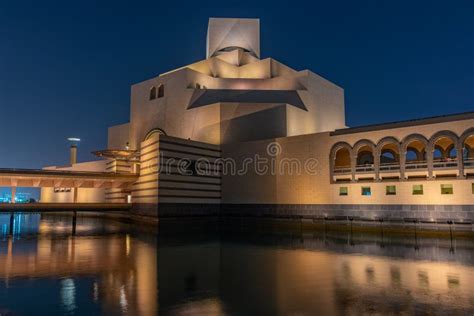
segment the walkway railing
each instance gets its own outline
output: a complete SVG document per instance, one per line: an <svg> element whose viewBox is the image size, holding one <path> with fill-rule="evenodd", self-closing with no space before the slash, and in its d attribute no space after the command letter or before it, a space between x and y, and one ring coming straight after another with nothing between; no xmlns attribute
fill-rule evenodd
<svg viewBox="0 0 474 316"><path fill-rule="evenodd" d="M464 168L474 168L474 158L467 158L463 160L464 164Z"/></svg>
<svg viewBox="0 0 474 316"><path fill-rule="evenodd" d="M336 174L350 174L351 172L351 168L349 167L335 167L334 172Z"/></svg>
<svg viewBox="0 0 474 316"><path fill-rule="evenodd" d="M407 161L404 166L405 172L411 172L423 170L423 171L428 170L428 163L426 160L422 161ZM434 170L451 169L458 169L458 161L454 159L449 159L442 161L434 161L432 164ZM378 170L381 173L396 172L400 172L403 166L398 162L394 163L381 163ZM355 173L375 173L375 168L374 164L368 164L366 165L357 165L355 168ZM353 170L348 166L342 166L338 167L335 167L333 174L336 175L347 174L351 174ZM467 158L463 160L464 168L474 169L474 158Z"/></svg>
<svg viewBox="0 0 474 316"><path fill-rule="evenodd" d="M410 170L416 170L423 169L427 169L428 167L427 161L418 161L414 162L406 162L405 169L409 171Z"/></svg>
<svg viewBox="0 0 474 316"><path fill-rule="evenodd" d="M458 165L457 161L436 161L434 162L433 163L433 167L434 169L445 168L443 169L457 168Z"/></svg>
<svg viewBox="0 0 474 316"><path fill-rule="evenodd" d="M380 165L379 170L381 172L392 171L396 171L400 170L400 164L398 163L384 163Z"/></svg>
<svg viewBox="0 0 474 316"><path fill-rule="evenodd" d="M375 171L374 165L359 165L357 166L356 167L356 172L374 172L374 169Z"/></svg>

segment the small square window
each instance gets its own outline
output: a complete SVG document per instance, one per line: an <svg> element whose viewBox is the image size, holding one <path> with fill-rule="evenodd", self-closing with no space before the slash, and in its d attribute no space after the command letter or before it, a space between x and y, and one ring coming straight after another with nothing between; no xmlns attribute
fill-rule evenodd
<svg viewBox="0 0 474 316"><path fill-rule="evenodd" d="M396 195L396 186L394 185L390 185L386 186L386 195Z"/></svg>
<svg viewBox="0 0 474 316"><path fill-rule="evenodd" d="M347 196L348 194L348 187L340 187L339 190L339 195L342 196Z"/></svg>
<svg viewBox="0 0 474 316"><path fill-rule="evenodd" d="M412 194L415 195L423 195L423 185L413 185Z"/></svg>
<svg viewBox="0 0 474 316"><path fill-rule="evenodd" d="M453 194L453 185L451 184L441 184L441 194L449 194L449 195Z"/></svg>
<svg viewBox="0 0 474 316"><path fill-rule="evenodd" d="M371 187L362 187L361 190L361 194L364 196L371 196Z"/></svg>

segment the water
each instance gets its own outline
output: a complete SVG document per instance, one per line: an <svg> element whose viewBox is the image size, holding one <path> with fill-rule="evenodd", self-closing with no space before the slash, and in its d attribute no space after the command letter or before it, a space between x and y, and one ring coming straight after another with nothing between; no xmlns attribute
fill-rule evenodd
<svg viewBox="0 0 474 316"><path fill-rule="evenodd" d="M474 242L467 240L432 239L415 239L408 234L405 238L391 238L374 235L366 236L340 232L288 233L268 234L258 225L251 224L220 230L214 225L194 223L187 226L161 226L158 234L156 228L124 223L109 219L78 217L74 236L71 216L16 214L13 229L10 233L10 216L3 213L0 217L0 315L121 315L352 315L413 314L426 315L439 314L474 315Z"/></svg>

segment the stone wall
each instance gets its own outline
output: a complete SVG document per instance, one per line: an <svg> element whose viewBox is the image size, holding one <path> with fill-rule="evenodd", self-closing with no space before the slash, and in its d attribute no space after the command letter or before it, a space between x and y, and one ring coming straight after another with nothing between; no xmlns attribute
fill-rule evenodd
<svg viewBox="0 0 474 316"><path fill-rule="evenodd" d="M200 204L164 203L157 205L135 204L132 210L132 214L162 218L177 217L183 218L208 216L209 217L249 217L297 219L341 221L376 222L383 221L389 223L406 223L445 224L451 221L455 224L464 224L469 225L474 222L474 205L341 205L321 205L271 204L224 204L218 205Z"/></svg>
<svg viewBox="0 0 474 316"><path fill-rule="evenodd" d="M343 220L376 221L382 220L389 222L413 222L413 221L429 223L446 223L449 221L456 223L470 223L474 222L474 205L384 205L362 204L318 205L284 204L253 204L249 205L227 204L221 205L221 216L245 216L283 218L299 218L314 219Z"/></svg>

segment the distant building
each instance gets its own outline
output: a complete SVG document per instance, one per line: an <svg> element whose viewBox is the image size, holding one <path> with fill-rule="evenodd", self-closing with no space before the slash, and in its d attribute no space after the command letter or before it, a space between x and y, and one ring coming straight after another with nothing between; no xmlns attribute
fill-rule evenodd
<svg viewBox="0 0 474 316"><path fill-rule="evenodd" d="M19 203L28 203L34 200L35 199L32 199L31 193L21 192L20 193L16 193L15 200L14 202ZM8 193L3 193L0 197L0 203L13 203L12 199L12 195Z"/></svg>
<svg viewBox="0 0 474 316"><path fill-rule="evenodd" d="M260 59L259 19L230 19L210 18L208 26L206 59L163 74L132 86L130 122L109 128L108 148L95 153L108 160L71 165L68 170L97 170L138 174L138 179L132 188L94 189L77 193L80 201L132 202L135 211L148 215L181 215L199 212L247 212L277 214L299 214L315 216L356 216L371 219L390 216L401 218L417 217L432 220L451 216L444 211L444 206L456 206L458 220L473 220L474 182L474 112L461 114L352 128L345 127L344 92L342 88L308 70L295 70L271 58ZM279 165L279 169L262 173L254 167L244 172L228 171L230 166L240 170L257 155ZM42 201L71 201L73 192L56 192L52 189L42 189ZM197 165L205 159L214 173L202 174ZM183 158L191 162L183 169L179 164Z"/></svg>

